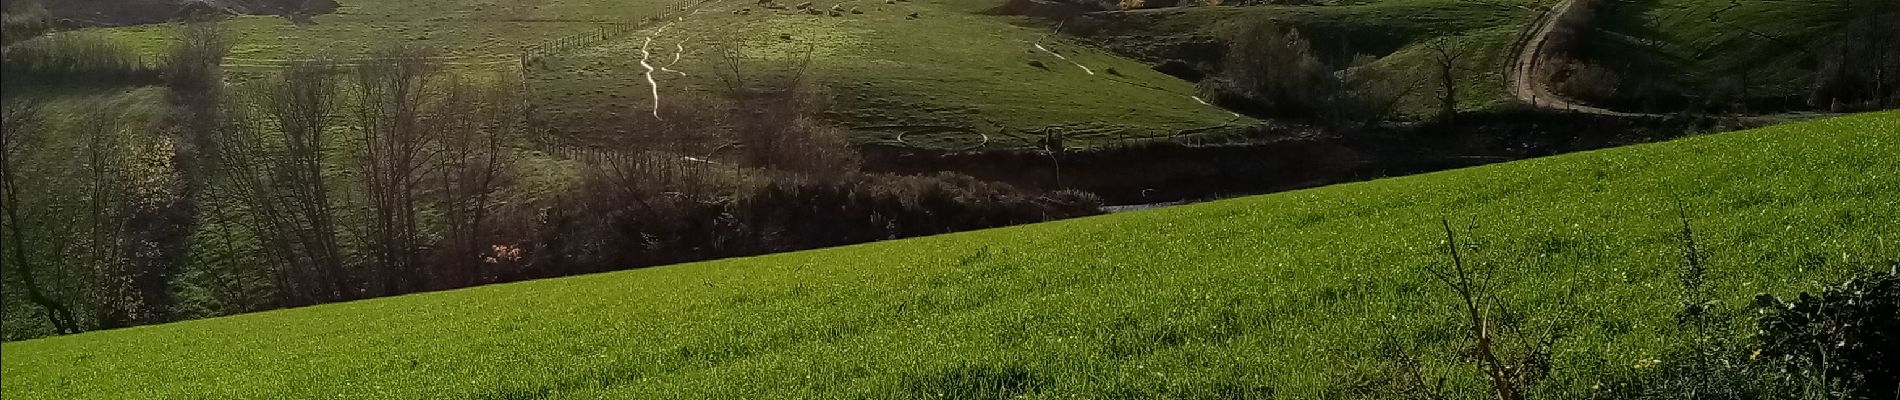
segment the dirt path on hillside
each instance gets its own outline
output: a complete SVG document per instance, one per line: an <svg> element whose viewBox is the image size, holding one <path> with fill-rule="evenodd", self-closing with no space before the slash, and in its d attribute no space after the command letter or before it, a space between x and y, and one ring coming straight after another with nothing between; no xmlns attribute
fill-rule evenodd
<svg viewBox="0 0 1900 400"><path fill-rule="evenodd" d="M1591 114L1622 117L1649 117L1657 114L1626 113L1582 104L1554 93L1550 88L1548 82L1538 79L1551 60L1549 47L1551 34L1557 29L1559 22L1572 13L1584 11L1584 4L1578 0L1561 0L1535 22L1536 26L1525 34L1516 46L1517 51L1508 66L1507 78L1511 93L1516 99L1536 107L1563 110Z"/></svg>

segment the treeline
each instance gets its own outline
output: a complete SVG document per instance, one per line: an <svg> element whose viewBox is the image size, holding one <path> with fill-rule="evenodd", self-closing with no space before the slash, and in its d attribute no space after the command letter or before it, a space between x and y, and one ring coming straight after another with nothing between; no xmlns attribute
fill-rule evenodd
<svg viewBox="0 0 1900 400"><path fill-rule="evenodd" d="M669 96L653 117L628 130L638 136L604 146L579 143L537 124L519 77L455 71L429 61L432 49L403 45L379 47L363 62L296 61L276 76L226 88L218 67L227 46L215 29L195 24L162 62L164 115L152 126L99 124L83 145L63 142L62 114L49 113L30 98L8 99L5 178L7 340L511 281L803 249L1035 222L1099 213L1100 200L1081 192L1035 192L949 173L911 176L862 173L846 132L820 119L828 96L803 65L769 65L728 50L718 72L724 84L716 93Z"/></svg>
<svg viewBox="0 0 1900 400"><path fill-rule="evenodd" d="M1886 0L1857 0L1850 3L1849 12L1854 16L1839 33L1821 42L1815 52L1821 60L1809 102L1815 106L1835 110L1883 109L1900 106L1900 22L1900 4Z"/></svg>

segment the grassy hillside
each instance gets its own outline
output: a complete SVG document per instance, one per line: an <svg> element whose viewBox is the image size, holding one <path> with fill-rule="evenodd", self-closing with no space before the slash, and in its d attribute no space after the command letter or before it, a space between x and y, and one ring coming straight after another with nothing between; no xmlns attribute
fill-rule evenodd
<svg viewBox="0 0 1900 400"><path fill-rule="evenodd" d="M1297 399L1343 393L1385 374L1380 356L1388 348L1416 348L1447 355L1459 343L1448 293L1431 285L1421 268L1441 262L1439 220L1448 218L1483 248L1470 257L1512 272L1503 284L1509 301L1532 311L1528 318L1568 320L1571 335L1559 345L1545 398L1582 398L1600 378L1628 375L1672 341L1678 263L1677 202L1689 211L1708 256L1712 294L1739 305L1758 291L1784 293L1835 279L1891 242L1900 211L1900 149L1900 113L1888 112L1158 210L832 249L502 285L6 343L1 391L7 399L138 398L1011 398L1235 398L1266 393ZM1428 365L1458 384L1477 382L1471 370L1428 358ZM1545 307L1572 289L1577 314L1553 317Z"/></svg>
<svg viewBox="0 0 1900 400"><path fill-rule="evenodd" d="M315 24L300 26L278 17L234 17L226 25L235 47L227 64L239 76L269 72L278 59L318 56L354 58L382 43L403 42L432 46L466 67L517 70L521 48L606 30L614 34L564 51L525 71L540 108L562 130L608 146L624 141L652 122L653 96L641 63L644 45L652 63L678 72L655 72L662 104L719 87L717 72L724 62L722 49L737 49L756 59L755 74L810 58L811 71L829 87L834 119L856 132L856 141L951 149L1032 147L1046 127L1064 131L1072 145L1085 146L1176 134L1186 130L1254 123L1193 99L1191 84L1154 72L1138 62L1051 35L1054 28L1016 18L980 14L1002 2L969 1L945 2L817 1L812 8L861 11L832 16L763 8L751 1L649 1L551 0L523 3L487 0L433 0L421 2L349 2L335 14L315 17ZM114 28L109 31L154 57L171 42L176 25ZM1033 47L1038 41L1088 70Z"/></svg>
<svg viewBox="0 0 1900 400"><path fill-rule="evenodd" d="M1086 33L1094 42L1156 62L1168 59L1202 60L1218 54L1219 42L1228 31L1241 25L1266 21L1300 30L1320 57L1333 65L1347 65L1356 54L1379 58L1372 66L1391 69L1414 79L1428 79L1430 56L1424 45L1432 40L1457 40L1469 53L1461 62L1461 109L1475 110L1502 105L1510 99L1504 78L1505 65L1520 34L1551 1L1539 0L1517 0L1480 2L1439 0L1384 0L1335 5L1293 6L1282 5L1231 7L1187 7L1110 12L1091 14L1104 22L1097 31ZM1414 116L1431 115L1433 95L1428 91L1407 101L1403 111Z"/></svg>
<svg viewBox="0 0 1900 400"><path fill-rule="evenodd" d="M300 25L276 16L235 16L227 20L228 33L235 46L230 56L239 60L259 60L321 56L356 57L376 44L394 40L415 42L439 47L445 55L461 57L512 56L520 47L563 36L592 31L604 25L648 22L687 2L671 1L606 2L578 0L420 0L399 2L371 1L345 1L334 14L313 16L311 24ZM161 54L177 36L175 23L104 29L151 55Z"/></svg>
<svg viewBox="0 0 1900 400"><path fill-rule="evenodd" d="M1814 57L1808 55L1822 38L1839 31L1852 16L1848 0L1792 1L1654 0L1629 2L1608 2L1601 11L1600 28L1589 43L1593 61L1611 69L1628 80L1651 80L1693 94L1721 84L1739 84L1746 74L1751 97L1800 96L1813 84Z"/></svg>

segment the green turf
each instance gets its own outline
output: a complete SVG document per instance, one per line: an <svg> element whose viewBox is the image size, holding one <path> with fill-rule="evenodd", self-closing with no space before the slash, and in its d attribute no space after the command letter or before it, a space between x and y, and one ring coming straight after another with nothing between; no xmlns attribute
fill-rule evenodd
<svg viewBox="0 0 1900 400"><path fill-rule="evenodd" d="M1544 319L1560 293L1575 289L1569 335L1556 352L1557 374L1541 388L1547 398L1584 398L1598 378L1625 375L1675 340L1678 202L1689 212L1708 257L1711 292L1734 305L1761 291L1786 293L1838 278L1881 246L1891 248L1900 209L1900 112L1887 112L1158 210L829 249L439 292L6 343L1 391L8 399L282 398L1012 398L1229 398L1271 390L1282 398L1315 398L1382 375L1381 342L1427 349L1428 369L1449 374L1455 386L1476 383L1471 370L1444 366L1458 341L1449 294L1430 285L1421 267L1441 262L1439 220L1446 217L1482 248L1470 257L1507 270L1506 300Z"/></svg>

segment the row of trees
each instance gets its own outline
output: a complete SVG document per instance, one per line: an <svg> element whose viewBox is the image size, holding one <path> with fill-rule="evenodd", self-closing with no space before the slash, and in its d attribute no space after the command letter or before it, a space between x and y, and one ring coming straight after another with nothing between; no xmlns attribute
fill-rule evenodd
<svg viewBox="0 0 1900 400"><path fill-rule="evenodd" d="M39 142L71 136L51 125L75 120L66 115L39 112L30 96L8 103L5 177L7 314L10 339L535 278L800 249L1040 221L1096 213L1100 201L1084 193L1037 193L958 175L904 176L863 174L844 131L823 121L827 95L802 62L776 67L729 48L716 73L724 84L713 93L672 93L659 118L643 119L630 130L639 136L606 143L574 142L536 125L519 77L484 78L429 62L429 48L381 46L367 60L344 63L313 60L294 62L275 75L228 87L218 67L226 47L215 29L202 25L187 29L177 49L164 59L163 113L149 121L91 119L84 146L44 145Z"/></svg>
<svg viewBox="0 0 1900 400"><path fill-rule="evenodd" d="M1900 5L1890 0L1853 0L1847 10L1854 17L1846 22L1837 34L1824 40L1816 53L1822 58L1810 102L1816 106L1834 109L1851 109L1862 108L1883 109L1900 105L1900 22Z"/></svg>
<svg viewBox="0 0 1900 400"><path fill-rule="evenodd" d="M488 215L511 155L501 144L523 131L522 100L511 91L516 86L507 79L479 82L444 72L424 60L426 49L392 46L378 51L376 61L345 68L321 61L298 62L224 107L231 114L215 136L224 197L246 210L245 226L275 265L270 275L281 305L291 306L469 285L480 254Z"/></svg>

